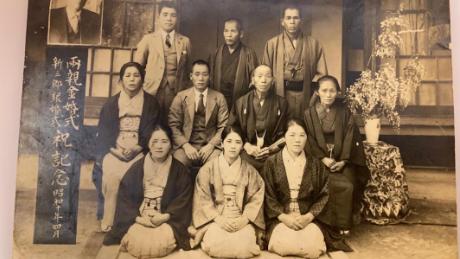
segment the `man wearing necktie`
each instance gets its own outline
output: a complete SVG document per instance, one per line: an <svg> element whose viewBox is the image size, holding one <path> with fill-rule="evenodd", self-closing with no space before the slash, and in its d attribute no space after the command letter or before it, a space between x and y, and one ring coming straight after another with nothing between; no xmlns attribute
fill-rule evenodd
<svg viewBox="0 0 460 259"><path fill-rule="evenodd" d="M177 92L189 86L186 77L189 70L190 56L191 46L189 38L180 34L175 31L175 27L177 22L177 8L173 3L166 1L162 1L159 5L159 14L157 20L159 30L144 36L138 44L134 60L146 67L146 72L144 84L144 90L149 93L156 96L164 115L162 119L167 123L167 115L172 101Z"/></svg>
<svg viewBox="0 0 460 259"><path fill-rule="evenodd" d="M49 44L99 44L101 35L101 18L99 14L83 8L85 6L86 0L67 0L65 7L50 10L50 15L48 41Z"/></svg>
<svg viewBox="0 0 460 259"><path fill-rule="evenodd" d="M202 60L198 60L193 63L190 78L194 86L178 93L171 104L169 116L169 125L173 131L174 149L174 157L188 167L193 166L199 166L219 155L220 151L216 148L221 142L221 135L223 130L227 124L228 116L228 110L225 98L221 93L208 87L209 83L209 67L208 63Z"/></svg>

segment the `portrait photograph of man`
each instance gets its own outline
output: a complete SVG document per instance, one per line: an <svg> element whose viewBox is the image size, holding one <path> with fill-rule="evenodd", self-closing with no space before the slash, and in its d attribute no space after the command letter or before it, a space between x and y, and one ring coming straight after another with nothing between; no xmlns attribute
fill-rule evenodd
<svg viewBox="0 0 460 259"><path fill-rule="evenodd" d="M48 33L48 44L57 44L90 45L99 44L101 40L102 0L52 0L50 5Z"/></svg>

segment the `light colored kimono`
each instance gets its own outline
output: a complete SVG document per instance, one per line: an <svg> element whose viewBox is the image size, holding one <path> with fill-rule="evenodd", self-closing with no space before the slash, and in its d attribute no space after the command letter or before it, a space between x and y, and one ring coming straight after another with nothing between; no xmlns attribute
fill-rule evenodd
<svg viewBox="0 0 460 259"><path fill-rule="evenodd" d="M128 149L138 145L140 124L144 101L144 93L140 90L138 94L131 98L123 91L121 91L118 101L119 112L118 116L119 120L119 128L120 130L116 142L116 148L112 148L110 152L105 155L102 164L102 169L103 173L102 178L102 191L105 200L104 205L104 214L102 220L102 224L106 226L112 226L116 207L116 201L118 192L118 188L121 180L129 168L137 161L143 157L143 152L140 153L130 161L123 161L118 159L112 152L117 153L121 153L124 149Z"/></svg>
<svg viewBox="0 0 460 259"><path fill-rule="evenodd" d="M222 153L220 156L207 163L200 169L196 183L193 206L193 226L199 230L192 241L195 245L200 243L203 250L209 255L213 257L226 258L249 258L260 254L260 249L257 243L257 238L256 231L264 230L265 226L263 216L264 185L263 180L252 166L245 161L239 158L231 165L229 166ZM214 219L219 216L230 218L236 218L242 216L248 219L250 224L235 232L231 233L224 230L214 222Z"/></svg>

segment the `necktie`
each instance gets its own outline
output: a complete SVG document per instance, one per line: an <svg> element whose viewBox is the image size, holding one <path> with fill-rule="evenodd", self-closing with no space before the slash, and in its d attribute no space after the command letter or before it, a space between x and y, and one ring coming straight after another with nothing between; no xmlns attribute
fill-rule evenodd
<svg viewBox="0 0 460 259"><path fill-rule="evenodd" d="M204 95L202 94L200 94L198 103L197 112L197 113L202 114L206 113L205 112L204 100L203 102Z"/></svg>
<svg viewBox="0 0 460 259"><path fill-rule="evenodd" d="M166 37L165 43L168 48L170 48L172 45L170 39L171 41L170 36L171 35L167 34Z"/></svg>

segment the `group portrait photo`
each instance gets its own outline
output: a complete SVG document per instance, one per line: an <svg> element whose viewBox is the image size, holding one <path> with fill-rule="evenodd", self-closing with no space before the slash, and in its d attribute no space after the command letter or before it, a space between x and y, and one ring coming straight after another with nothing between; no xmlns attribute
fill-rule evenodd
<svg viewBox="0 0 460 259"><path fill-rule="evenodd" d="M83 259L176 258L457 258L457 230L451 25L449 0L64 0L30 0L28 9L14 227L14 258L79 258Z"/></svg>

